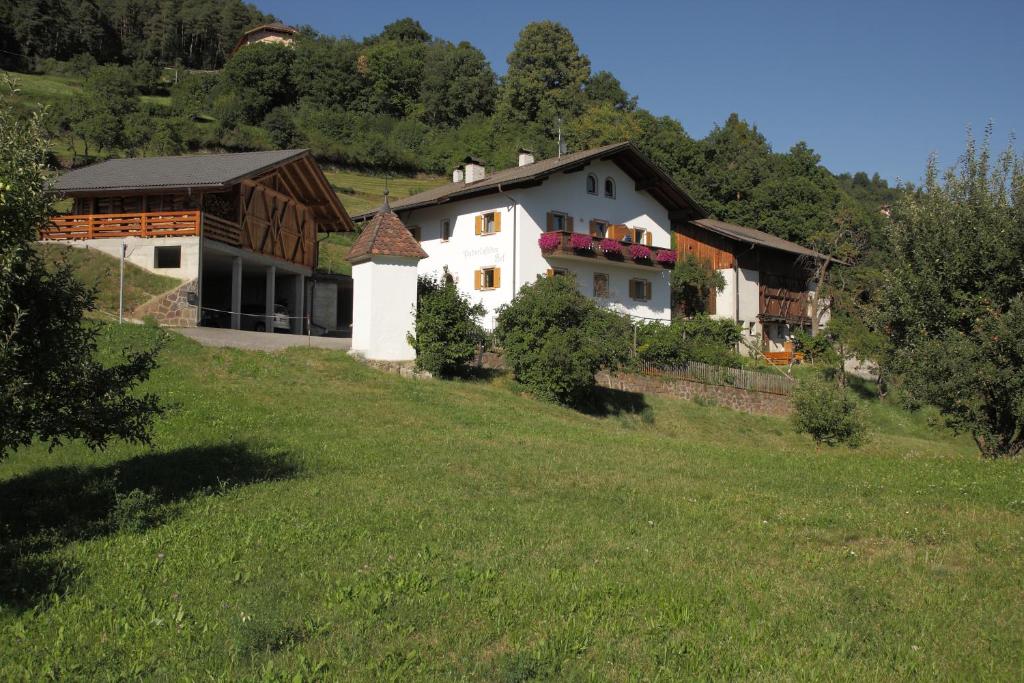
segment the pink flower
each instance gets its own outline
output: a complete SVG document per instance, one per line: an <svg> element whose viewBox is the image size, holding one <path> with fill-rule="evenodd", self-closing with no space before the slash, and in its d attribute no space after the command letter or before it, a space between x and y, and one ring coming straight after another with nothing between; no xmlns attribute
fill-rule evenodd
<svg viewBox="0 0 1024 683"><path fill-rule="evenodd" d="M657 263L665 265L675 265L677 258L676 252L669 249L664 250L659 250L656 255L655 259Z"/></svg>
<svg viewBox="0 0 1024 683"><path fill-rule="evenodd" d="M606 255L621 255L621 245L618 241L608 238L603 238L597 247Z"/></svg>
<svg viewBox="0 0 1024 683"><path fill-rule="evenodd" d="M546 252L554 250L560 246L561 242L561 235L558 233L543 233L538 240L538 243L541 250Z"/></svg>
<svg viewBox="0 0 1024 683"><path fill-rule="evenodd" d="M649 260L651 256L651 250L647 246L639 244L632 244L629 249L629 255L634 260Z"/></svg>
<svg viewBox="0 0 1024 683"><path fill-rule="evenodd" d="M573 249L580 250L592 250L593 246L593 240L589 235L578 233L573 233L570 238L570 245Z"/></svg>

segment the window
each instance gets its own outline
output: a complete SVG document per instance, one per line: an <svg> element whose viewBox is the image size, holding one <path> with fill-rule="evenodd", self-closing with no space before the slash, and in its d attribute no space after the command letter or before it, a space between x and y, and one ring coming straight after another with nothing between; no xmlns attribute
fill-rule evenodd
<svg viewBox="0 0 1024 683"><path fill-rule="evenodd" d="M592 174L588 174L586 178L586 189L587 193L596 196L598 193L598 180L596 176Z"/></svg>
<svg viewBox="0 0 1024 683"><path fill-rule="evenodd" d="M650 233L641 228L633 228L631 231L631 238L634 243L639 244L645 244L650 245L651 242Z"/></svg>
<svg viewBox="0 0 1024 683"><path fill-rule="evenodd" d="M651 297L651 281L644 279L631 279L629 284L630 298L634 300L643 301L648 301Z"/></svg>
<svg viewBox="0 0 1024 683"><path fill-rule="evenodd" d="M562 212L553 211L547 213L547 225L546 230L549 232L560 232L564 231L573 232L573 218Z"/></svg>
<svg viewBox="0 0 1024 683"><path fill-rule="evenodd" d="M154 248L154 268L181 268L181 246L158 246Z"/></svg>
<svg viewBox="0 0 1024 683"><path fill-rule="evenodd" d="M607 221L599 220L592 220L590 223L590 234L595 237L604 238L608 236L608 227L609 225Z"/></svg>
<svg viewBox="0 0 1024 683"><path fill-rule="evenodd" d="M490 235L500 232L501 215L500 212L490 212L476 216L476 235Z"/></svg>
<svg viewBox="0 0 1024 683"><path fill-rule="evenodd" d="M609 294L609 278L608 274L602 273L593 273L593 296L596 298L608 298Z"/></svg>
<svg viewBox="0 0 1024 683"><path fill-rule="evenodd" d="M421 242L421 230L419 226L411 226L407 228L417 242Z"/></svg>
<svg viewBox="0 0 1024 683"><path fill-rule="evenodd" d="M615 198L615 181L609 177L604 180L604 196L610 198Z"/></svg>
<svg viewBox="0 0 1024 683"><path fill-rule="evenodd" d="M474 288L478 290L492 290L500 287L500 268L494 267L489 267L478 270L474 272Z"/></svg>
<svg viewBox="0 0 1024 683"><path fill-rule="evenodd" d="M441 221L440 235L441 241L445 242L449 240L451 235L451 220L447 218Z"/></svg>

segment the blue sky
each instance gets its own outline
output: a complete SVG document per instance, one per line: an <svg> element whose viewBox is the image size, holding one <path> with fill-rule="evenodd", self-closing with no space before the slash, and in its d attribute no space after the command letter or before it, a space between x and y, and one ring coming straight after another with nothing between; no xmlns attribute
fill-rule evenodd
<svg viewBox="0 0 1024 683"><path fill-rule="evenodd" d="M995 126L994 147L1003 148L1012 132L1024 132L1024 1L959 2L785 2L781 1L655 2L637 0L570 2L519 0L512 2L314 2L310 0L254 0L260 8L294 24L309 24L323 33L361 38L404 16L416 17L431 34L455 42L467 40L483 50L500 75L520 29L531 20L554 19L568 26L595 70L608 69L654 114L676 117L693 137L702 137L734 111L757 125L776 150L784 151L801 138L814 148L832 171L877 171L886 179L920 180L929 153L936 152L943 167L952 164L963 149L967 125L979 134L990 119Z"/></svg>

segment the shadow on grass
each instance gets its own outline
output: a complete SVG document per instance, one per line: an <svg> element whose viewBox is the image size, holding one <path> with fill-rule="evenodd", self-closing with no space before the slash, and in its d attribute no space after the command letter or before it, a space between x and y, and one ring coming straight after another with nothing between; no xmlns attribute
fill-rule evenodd
<svg viewBox="0 0 1024 683"><path fill-rule="evenodd" d="M637 415L642 417L651 416L651 409L642 393L626 391L596 386L585 399L572 406L581 413L596 417L607 417L629 415Z"/></svg>
<svg viewBox="0 0 1024 683"><path fill-rule="evenodd" d="M221 445L150 454L105 465L88 467L65 466L40 470L0 483L0 604L28 610L47 595L63 592L77 577L77 569L65 560L46 557L47 553L74 541L98 537L123 530L137 531L166 521L173 513L173 504L199 495L212 494L247 484L293 477L298 469L286 455L256 452L243 443L227 443Z"/></svg>
<svg viewBox="0 0 1024 683"><path fill-rule="evenodd" d="M847 374L847 383L850 389L860 398L866 400L876 400L879 398L878 393L878 387L876 382L858 376Z"/></svg>

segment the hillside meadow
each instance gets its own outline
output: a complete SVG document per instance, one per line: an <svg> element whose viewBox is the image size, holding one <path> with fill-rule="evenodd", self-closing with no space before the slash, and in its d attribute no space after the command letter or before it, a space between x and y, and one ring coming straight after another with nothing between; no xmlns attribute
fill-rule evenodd
<svg viewBox="0 0 1024 683"><path fill-rule="evenodd" d="M147 388L162 395L168 413L156 426L152 447L117 445L95 454L76 444L25 449L0 464L0 680L352 680L369 679L598 680L751 679L935 680L1018 679L1024 667L1024 491L1019 462L982 462L969 442L930 424L930 416L873 403L871 439L859 450L816 448L781 419L750 416L707 405L609 392L599 413L587 415L535 401L502 376L460 382L416 381L376 372L339 353L301 348L274 355L203 347L148 326L102 327L103 353L167 337L161 364Z"/></svg>

